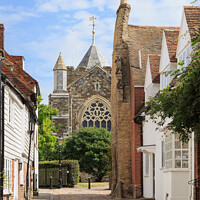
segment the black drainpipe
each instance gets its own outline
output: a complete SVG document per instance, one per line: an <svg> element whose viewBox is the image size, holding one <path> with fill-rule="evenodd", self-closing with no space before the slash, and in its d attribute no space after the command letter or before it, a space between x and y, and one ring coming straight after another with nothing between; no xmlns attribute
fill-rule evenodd
<svg viewBox="0 0 200 200"><path fill-rule="evenodd" d="M139 115L137 116L133 119L135 123L140 125L141 126L140 129L140 142L142 147L143 145L143 132L142 121L144 120L144 116ZM141 178L140 176L141 180L141 195L143 198L143 154L141 151Z"/></svg>
<svg viewBox="0 0 200 200"><path fill-rule="evenodd" d="M141 194L143 198L143 153L141 153ZM141 146L143 146L143 128L141 123L141 130L140 134L141 132L141 138L140 136L141 140Z"/></svg>

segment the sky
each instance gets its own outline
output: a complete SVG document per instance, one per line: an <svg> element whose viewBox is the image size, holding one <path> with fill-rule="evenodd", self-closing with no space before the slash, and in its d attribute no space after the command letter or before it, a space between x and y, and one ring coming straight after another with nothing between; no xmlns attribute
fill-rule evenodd
<svg viewBox="0 0 200 200"><path fill-rule="evenodd" d="M77 67L79 63L89 48L92 42L92 22L88 19L94 15L97 19L95 22L96 37L94 42L111 65L114 30L117 9L121 0L32 0L0 0L0 23L3 23L5 27L5 48L8 53L12 55L23 55L25 58L25 70L39 82L43 103L48 103L48 96L53 90L53 68L61 51L64 59L65 65ZM140 25L165 26L180 26L183 5L191 5L191 0L128 0L131 7L131 11L129 24ZM200 2L194 5L199 6Z"/></svg>

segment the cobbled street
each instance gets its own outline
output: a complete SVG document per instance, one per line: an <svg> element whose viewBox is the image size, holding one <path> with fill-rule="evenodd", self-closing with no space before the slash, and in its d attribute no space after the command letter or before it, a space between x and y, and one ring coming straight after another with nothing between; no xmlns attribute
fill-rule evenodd
<svg viewBox="0 0 200 200"><path fill-rule="evenodd" d="M49 190L51 189L40 189L40 194L39 196L34 198L36 200L58 200L109 200L110 198L110 190L104 187L105 188L95 188L88 190L90 189L84 188L69 188L55 189Z"/></svg>

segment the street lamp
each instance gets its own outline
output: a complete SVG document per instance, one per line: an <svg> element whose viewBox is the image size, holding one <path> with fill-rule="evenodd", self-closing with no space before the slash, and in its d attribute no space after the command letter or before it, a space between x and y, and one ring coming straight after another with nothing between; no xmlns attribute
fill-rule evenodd
<svg viewBox="0 0 200 200"><path fill-rule="evenodd" d="M59 188L62 188L62 175L61 160L61 148L63 144L63 140L64 141L61 135L58 139L59 149Z"/></svg>

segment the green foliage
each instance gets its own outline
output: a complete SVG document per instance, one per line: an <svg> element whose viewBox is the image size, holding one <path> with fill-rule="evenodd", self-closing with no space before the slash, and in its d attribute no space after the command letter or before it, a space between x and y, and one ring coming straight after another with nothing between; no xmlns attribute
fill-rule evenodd
<svg viewBox="0 0 200 200"><path fill-rule="evenodd" d="M109 154L111 147L111 133L109 132L105 129L101 128L92 127L90 128L83 128L79 130L79 131L72 134L72 137L66 139L64 144L63 151L63 156L67 159L74 159L79 161L81 171L91 174L96 177L98 181L101 181L102 177L106 175L108 172L110 168L110 152Z"/></svg>
<svg viewBox="0 0 200 200"><path fill-rule="evenodd" d="M53 136L52 132L57 132L59 128L54 126L52 121L52 117L53 115L57 115L57 110L51 108L49 105L41 104L41 97L39 97L38 119L38 124L39 128L38 133L39 131L39 139L38 143L39 147L39 160L52 160L57 159L58 155L59 155L58 150L59 147L58 146L57 140L55 136Z"/></svg>
<svg viewBox="0 0 200 200"><path fill-rule="evenodd" d="M172 85L161 91L156 97L152 98L147 102L148 108L146 112L157 124L161 126L165 124L166 120L170 118L171 122L168 124L168 128L174 133L178 133L181 140L186 141L190 138L192 132L194 132L198 135L200 135L200 47L199 42L195 48L194 54L192 56L192 60L190 64L186 67L171 73L175 78ZM181 65L184 63L180 63Z"/></svg>
<svg viewBox="0 0 200 200"><path fill-rule="evenodd" d="M63 172L67 170L70 173L67 176L67 186L69 186L71 187L77 184L79 179L79 164L77 160L62 160L61 163ZM39 168L40 170L45 169L47 169L47 171L51 172L54 167L55 171L59 172L59 161L57 160L53 160L55 161L40 161L39 164ZM60 178L56 176L60 175L58 174L60 173L54 174L56 173L51 174L54 176L54 175L57 177L52 177L52 178L57 180ZM64 176L64 173L62 173L63 175ZM65 177L63 177L64 180ZM51 170L48 170L49 169Z"/></svg>

